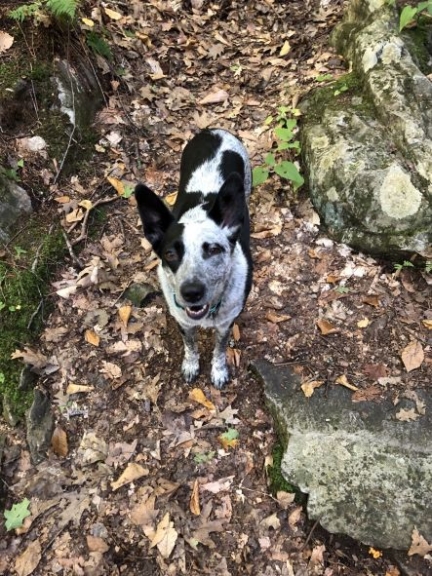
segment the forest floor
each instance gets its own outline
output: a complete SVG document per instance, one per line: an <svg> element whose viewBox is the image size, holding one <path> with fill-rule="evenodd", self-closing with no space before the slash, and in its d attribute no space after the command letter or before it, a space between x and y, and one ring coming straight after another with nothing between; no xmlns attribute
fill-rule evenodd
<svg viewBox="0 0 432 576"><path fill-rule="evenodd" d="M97 116L98 141L89 167L53 183L57 164L27 152L22 185L32 177L44 178L50 195L42 207L62 224L69 244L68 260L57 272L50 297L53 307L40 340L30 347L21 346L17 356L38 369L40 388L52 399L56 426L46 460L32 463L22 428L9 429L3 467L9 506L28 497L31 512L21 529L0 534L0 574L165 576L209 574L213 576L400 575L400 569L390 553L367 548L346 537L328 534L306 515L301 499L271 479L278 441L271 416L266 409L261 384L247 368L255 357L290 365L305 382L354 386L353 402L392 394L395 402L409 390L431 385L431 276L406 265L396 272L392 263L381 262L331 241L322 230L304 189L295 194L289 184L274 176L252 192L251 207L254 284L245 310L236 325L228 352L234 379L221 391L212 388L209 379L210 334L202 334L203 368L195 386L184 385L180 373L182 340L159 291L156 275L157 260L143 237L131 189L140 180L165 197L176 192L182 147L200 127L224 127L241 136L256 166L273 147L273 132L266 119L284 105L289 113L324 73L336 78L345 71L346 63L329 45L329 33L342 16L342 1L320 2L258 0L251 2L193 0L189 2L138 0L97 5L85 15L98 31L104 25L113 57L95 59L104 82L105 104ZM140 307L133 306L126 294L133 283L148 291ZM402 352L414 342L418 368L406 371ZM11 139L9 155L23 156ZM423 559L418 573L425 574L430 565ZM26 136L38 134L33 126Z"/></svg>

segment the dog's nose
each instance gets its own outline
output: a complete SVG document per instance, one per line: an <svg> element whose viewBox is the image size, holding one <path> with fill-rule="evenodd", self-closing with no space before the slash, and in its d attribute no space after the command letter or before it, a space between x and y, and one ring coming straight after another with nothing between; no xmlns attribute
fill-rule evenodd
<svg viewBox="0 0 432 576"><path fill-rule="evenodd" d="M194 281L195 282L186 282L182 284L180 291L182 296L186 302L191 304L195 303L199 301L204 297L205 287L202 283Z"/></svg>

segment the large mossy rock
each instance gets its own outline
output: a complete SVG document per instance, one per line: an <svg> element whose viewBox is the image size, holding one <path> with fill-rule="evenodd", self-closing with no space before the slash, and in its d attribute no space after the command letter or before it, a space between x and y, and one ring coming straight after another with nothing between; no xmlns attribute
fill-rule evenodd
<svg viewBox="0 0 432 576"><path fill-rule="evenodd" d="M307 103L306 122L302 132L302 143L311 197L324 225L335 238L356 248L371 253L396 256L413 251L427 257L432 257L432 84L415 63L406 44L397 32L397 13L383 0L352 0L344 21L334 35L340 51L351 61L353 74L342 82L345 92L335 97L335 87L318 90Z"/></svg>
<svg viewBox="0 0 432 576"><path fill-rule="evenodd" d="M418 392L418 400L425 403L425 414L416 421L399 421L395 415L403 408L407 410L415 407L415 401L405 398L397 407L388 399L380 402L364 401L353 404L350 391L341 386L316 390L312 398L306 398L301 388L301 381L288 367L277 367L264 360L254 362L254 367L263 380L265 395L274 415L281 437L285 438L286 447L281 466L283 476L292 484L308 495L307 508L309 518L318 520L329 532L346 534L366 544L376 547L406 550L410 547L413 532L416 528L429 543L432 539L432 494L430 488L432 484L432 401L426 394Z"/></svg>

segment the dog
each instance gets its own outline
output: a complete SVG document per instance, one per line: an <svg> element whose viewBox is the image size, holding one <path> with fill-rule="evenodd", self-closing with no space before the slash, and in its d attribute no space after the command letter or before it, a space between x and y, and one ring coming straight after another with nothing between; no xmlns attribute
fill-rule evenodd
<svg viewBox="0 0 432 576"><path fill-rule="evenodd" d="M159 259L158 276L170 313L178 323L184 344L184 356L182 364L182 375L189 384L199 375L199 355L196 336L198 327L215 329L215 342L211 366L211 382L217 388L222 388L229 380L226 350L232 325L243 309L252 284L252 261L250 249L250 229L248 203L252 185L252 174L250 160L245 146L230 132L220 129L206 129L196 134L187 144L181 158L179 191L171 212L157 195L144 184L138 184L135 189L135 196L145 235Z"/></svg>

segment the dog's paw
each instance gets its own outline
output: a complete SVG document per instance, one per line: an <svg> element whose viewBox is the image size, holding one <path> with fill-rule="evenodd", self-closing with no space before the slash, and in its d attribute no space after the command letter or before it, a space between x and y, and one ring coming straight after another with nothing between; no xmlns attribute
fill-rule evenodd
<svg viewBox="0 0 432 576"><path fill-rule="evenodd" d="M220 389L226 385L230 378L229 371L226 363L222 364L218 362L218 363L212 365L211 374L211 380L214 387Z"/></svg>
<svg viewBox="0 0 432 576"><path fill-rule="evenodd" d="M199 371L199 357L193 357L191 358L184 358L182 365L182 373L184 378L187 383L191 383L198 377Z"/></svg>

